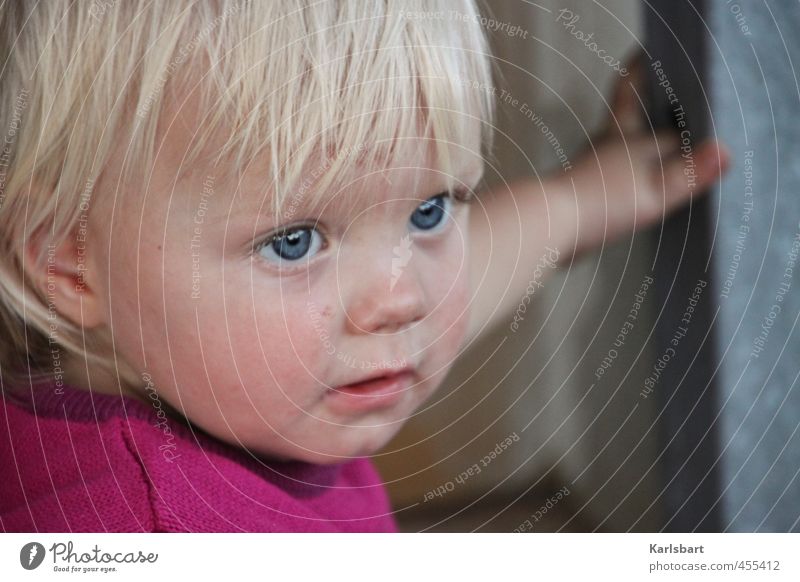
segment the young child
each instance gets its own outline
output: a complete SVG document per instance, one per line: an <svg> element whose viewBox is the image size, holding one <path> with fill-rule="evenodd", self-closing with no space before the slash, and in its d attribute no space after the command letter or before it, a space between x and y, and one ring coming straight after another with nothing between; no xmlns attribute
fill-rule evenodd
<svg viewBox="0 0 800 582"><path fill-rule="evenodd" d="M636 124L629 93L620 93L618 131L565 176L544 183L525 181L476 197L491 137L492 111L491 88L491 61L478 12L471 2L138 2L9 2L0 14L2 170L0 185L0 367L3 399L0 403L0 530L22 531L396 531L384 487L367 457L380 449L440 384L465 345L482 330L507 320L526 288L528 269L549 245L563 258L658 219L690 198L682 163L668 157L678 147L675 136L647 136ZM725 161L716 143L696 148L696 192L713 182Z"/></svg>

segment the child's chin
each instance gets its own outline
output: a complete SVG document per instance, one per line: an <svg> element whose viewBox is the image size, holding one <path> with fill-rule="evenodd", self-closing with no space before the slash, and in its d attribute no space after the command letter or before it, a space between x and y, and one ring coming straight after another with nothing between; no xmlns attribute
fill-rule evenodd
<svg viewBox="0 0 800 582"><path fill-rule="evenodd" d="M380 452L394 436L401 427L389 427L385 426L380 428L380 433L367 435L359 434L350 441L339 442L332 446L330 442L313 450L298 452L299 460L321 465L334 465L350 461L356 458L371 456Z"/></svg>

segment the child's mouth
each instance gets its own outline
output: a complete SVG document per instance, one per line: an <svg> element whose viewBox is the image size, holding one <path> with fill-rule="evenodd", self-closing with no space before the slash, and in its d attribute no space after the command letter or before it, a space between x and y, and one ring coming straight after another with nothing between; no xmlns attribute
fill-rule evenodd
<svg viewBox="0 0 800 582"><path fill-rule="evenodd" d="M413 369L407 368L398 371L394 371L378 375L374 375L364 380L330 389L328 395L330 403L344 412L361 411L392 406L396 404L403 398L406 391L413 383L414 377Z"/></svg>

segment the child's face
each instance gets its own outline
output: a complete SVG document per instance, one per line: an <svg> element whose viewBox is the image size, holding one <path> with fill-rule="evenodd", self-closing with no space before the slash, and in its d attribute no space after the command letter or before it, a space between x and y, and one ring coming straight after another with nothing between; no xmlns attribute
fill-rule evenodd
<svg viewBox="0 0 800 582"><path fill-rule="evenodd" d="M343 195L360 195L351 212L347 204L330 206L314 216L303 211L301 196L291 218L273 225L270 202L266 198L268 157L244 172L240 185L215 178L213 167L194 167L182 182L173 183L197 121L181 115L169 131L149 183L130 185L113 210L108 202L99 200L92 212L97 286L106 297L118 355L140 372L149 374L159 395L197 425L219 438L267 456L330 463L372 453L384 445L443 380L462 344L469 314L468 205L454 200L425 201L446 191L444 176L432 169L429 157L409 155L389 170L359 173ZM391 397L339 392L335 388L406 366L412 369ZM473 187L482 173L478 143L453 149L456 184ZM253 248L280 227L305 226L290 240ZM416 151L427 151L421 140Z"/></svg>

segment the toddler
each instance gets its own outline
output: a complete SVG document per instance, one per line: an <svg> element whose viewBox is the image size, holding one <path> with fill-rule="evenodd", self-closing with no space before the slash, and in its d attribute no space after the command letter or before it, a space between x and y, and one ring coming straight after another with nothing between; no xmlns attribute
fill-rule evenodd
<svg viewBox="0 0 800 582"><path fill-rule="evenodd" d="M319 2L201 0L182 2L32 0L6 4L0 14L0 131L5 131L0 184L0 377L2 392L0 419L0 528L10 531L397 531L386 493L368 457L386 444L413 412L436 390L465 346L482 331L509 319L528 283L527 271L550 247L561 259L658 219L691 195L681 164L668 156L678 147L673 135L647 136L637 124L629 77L619 95L614 134L560 179L521 181L476 197L491 143L493 104L491 61L481 17L471 1ZM715 142L695 148L697 192L714 180L726 158Z"/></svg>

